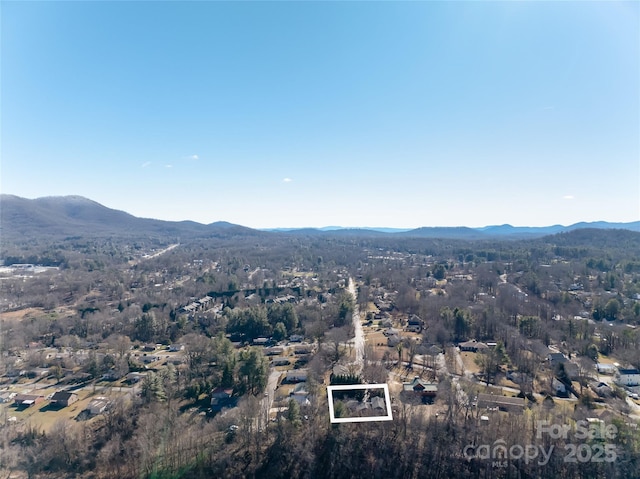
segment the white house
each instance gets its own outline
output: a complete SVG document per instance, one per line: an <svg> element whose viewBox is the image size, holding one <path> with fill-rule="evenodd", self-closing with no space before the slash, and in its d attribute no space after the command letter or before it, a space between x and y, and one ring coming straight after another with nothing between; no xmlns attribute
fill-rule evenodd
<svg viewBox="0 0 640 479"><path fill-rule="evenodd" d="M637 369L619 369L615 379L616 383L621 386L636 386L640 385L640 371Z"/></svg>
<svg viewBox="0 0 640 479"><path fill-rule="evenodd" d="M102 413L109 407L110 401L105 397L99 396L92 400L88 405L86 409L88 410L90 415L94 416Z"/></svg>

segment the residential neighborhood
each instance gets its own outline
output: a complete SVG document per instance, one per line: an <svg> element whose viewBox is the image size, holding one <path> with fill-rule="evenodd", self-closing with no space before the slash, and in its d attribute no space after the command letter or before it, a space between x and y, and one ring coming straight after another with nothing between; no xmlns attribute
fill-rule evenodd
<svg viewBox="0 0 640 479"><path fill-rule="evenodd" d="M604 280L630 289L636 274L568 274L576 260L564 259L553 253L536 268L536 276L515 261L499 261L480 251L455 257L371 248L355 251L351 266L324 265L331 253L323 249L312 264L256 265L256 259L225 264L225 256L206 259L179 246L140 255L117 269L127 287L116 290L97 280L95 288L70 292L65 271L56 270L17 269L0 278L4 285L17 284L16 271L29 273L25 280L37 285L44 279L51 294L51 308L18 305L2 313L3 345L0 405L8 430L18 437L31 427L53 435L64 422L98 433L118 415L149 413L160 405L173 405L179 419L214 429L228 444L236 444L243 419L251 415L254 426L243 429L246 434L270 434L284 423L302 427L329 418L328 386L386 384L390 407L379 394L355 394L333 400L336 419L438 424L441 420L498 431L507 422L531 415L597 418L632 424L640 418L640 380L635 313L638 300L598 286Z"/></svg>

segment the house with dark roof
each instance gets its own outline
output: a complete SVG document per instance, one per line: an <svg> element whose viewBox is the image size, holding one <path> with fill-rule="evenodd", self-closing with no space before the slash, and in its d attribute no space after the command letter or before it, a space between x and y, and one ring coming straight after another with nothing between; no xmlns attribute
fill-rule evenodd
<svg viewBox="0 0 640 479"><path fill-rule="evenodd" d="M44 396L39 395L21 394L16 394L13 399L16 406L21 407L29 407L40 403L45 400Z"/></svg>
<svg viewBox="0 0 640 479"><path fill-rule="evenodd" d="M265 348L264 353L267 356L276 356L280 355L284 353L284 347L280 346L272 346L274 347L269 347Z"/></svg>
<svg viewBox="0 0 640 479"><path fill-rule="evenodd" d="M68 391L58 391L52 396L51 401L51 405L55 405L61 407L66 407L75 402L79 399L77 394L72 393Z"/></svg>
<svg viewBox="0 0 640 479"><path fill-rule="evenodd" d="M146 373L135 372L131 372L126 375L126 382L130 384L134 384L139 382L146 377Z"/></svg>
<svg viewBox="0 0 640 479"><path fill-rule="evenodd" d="M233 388L227 387L217 387L212 390L211 395L212 399L227 399L231 397L233 393Z"/></svg>
<svg viewBox="0 0 640 479"><path fill-rule="evenodd" d="M568 359L564 354L559 352L554 352L556 353L549 353L547 358L551 365L554 365L562 363L567 363Z"/></svg>
<svg viewBox="0 0 640 479"><path fill-rule="evenodd" d="M224 408L229 408L235 406L237 402L237 398L233 398L233 388L225 387L217 387L211 391L211 408L215 411L219 411Z"/></svg>
<svg viewBox="0 0 640 479"><path fill-rule="evenodd" d="M285 377L284 382L289 383L306 382L308 377L308 371L305 369L299 369L293 370L287 372Z"/></svg>
<svg viewBox="0 0 640 479"><path fill-rule="evenodd" d="M428 382L423 380L416 376L412 381L407 383L403 383L403 392L413 394L422 397L435 397L437 393L438 389L437 384Z"/></svg>
<svg viewBox="0 0 640 479"><path fill-rule="evenodd" d="M288 365L290 364L290 360L286 358L281 357L277 357L276 359L275 357L271 363L274 366L283 366Z"/></svg>
<svg viewBox="0 0 640 479"><path fill-rule="evenodd" d="M423 330L424 326L424 321L418 316L414 314L408 320L407 332L408 331L418 333L419 333Z"/></svg>
<svg viewBox="0 0 640 479"><path fill-rule="evenodd" d="M305 343L303 344L294 346L294 353L295 355L299 355L310 354L314 352L314 344Z"/></svg>
<svg viewBox="0 0 640 479"><path fill-rule="evenodd" d="M479 342L474 339L470 341L464 342L459 344L460 351L474 352L478 352L480 350L484 350L488 349L488 345L483 342Z"/></svg>
<svg viewBox="0 0 640 479"><path fill-rule="evenodd" d="M102 375L102 379L106 381L116 381L122 378L123 374L119 371L115 369L111 369Z"/></svg>
<svg viewBox="0 0 640 479"><path fill-rule="evenodd" d="M145 364L149 364L160 360L161 358L160 356L156 355L148 355L144 354L143 356L139 358L141 362Z"/></svg>

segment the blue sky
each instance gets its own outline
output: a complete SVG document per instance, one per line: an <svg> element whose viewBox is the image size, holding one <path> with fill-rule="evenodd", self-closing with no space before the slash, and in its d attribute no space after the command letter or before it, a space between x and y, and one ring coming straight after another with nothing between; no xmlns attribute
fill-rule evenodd
<svg viewBox="0 0 640 479"><path fill-rule="evenodd" d="M1 2L1 192L27 197L76 194L139 216L207 223L222 220L257 228L337 225L399 227L569 224L581 221L635 221L640 219L640 2Z"/></svg>

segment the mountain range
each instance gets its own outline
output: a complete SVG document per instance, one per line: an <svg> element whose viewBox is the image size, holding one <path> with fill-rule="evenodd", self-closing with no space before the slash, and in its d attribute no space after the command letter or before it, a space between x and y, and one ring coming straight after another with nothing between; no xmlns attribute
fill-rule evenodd
<svg viewBox="0 0 640 479"><path fill-rule="evenodd" d="M109 208L89 199L79 196L62 196L27 199L12 195L1 194L0 199L0 233L4 239L27 238L31 236L46 235L50 237L83 236L120 236L127 237L135 235L164 236L183 236L213 235L222 233L226 235L239 234L256 234L256 230L221 221L206 225L191 221L168 221L136 217L126 212Z"/></svg>
<svg viewBox="0 0 640 479"><path fill-rule="evenodd" d="M167 235L174 236L217 236L285 234L291 235L388 236L463 239L471 240L497 238L511 238L516 239L533 238L585 228L604 229L621 229L640 232L640 221L625 223L612 223L603 221L578 223L568 226L556 225L544 227L516 227L506 224L479 228L461 227L425 227L414 229L380 228L346 228L334 226L322 228L313 228L257 230L226 222L217 222L206 225L191 221L168 221L136 217L126 212L109 208L89 199L79 196L64 196L30 199L4 194L0 196L0 233L5 240L25 238L42 235L57 237L74 236L127 236L143 234L153 236Z"/></svg>

